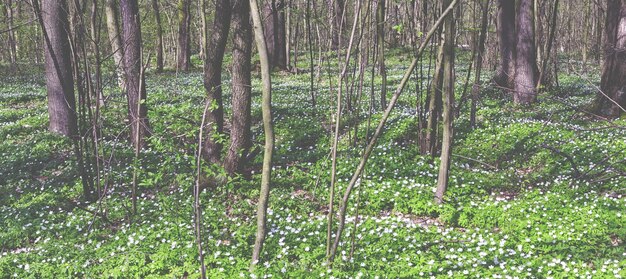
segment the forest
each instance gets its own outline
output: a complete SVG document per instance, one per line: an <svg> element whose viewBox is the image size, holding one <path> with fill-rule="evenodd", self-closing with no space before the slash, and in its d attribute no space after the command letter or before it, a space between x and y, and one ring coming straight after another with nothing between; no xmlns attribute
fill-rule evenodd
<svg viewBox="0 0 626 279"><path fill-rule="evenodd" d="M0 0L0 278L621 278L626 276L626 0L31 0Z"/></svg>

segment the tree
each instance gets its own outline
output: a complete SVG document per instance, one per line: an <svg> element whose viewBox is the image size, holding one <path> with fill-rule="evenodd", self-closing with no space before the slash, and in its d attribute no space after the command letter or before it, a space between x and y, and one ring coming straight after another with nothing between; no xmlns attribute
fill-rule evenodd
<svg viewBox="0 0 626 279"><path fill-rule="evenodd" d="M265 138L260 195L259 196L257 212L257 229L250 270L258 263L260 257L266 234L267 210L269 199L272 165L272 157L274 146L274 133L272 120L271 101L271 95L272 91L270 69L270 63L265 40L260 12L256 0L249 0L250 4L250 12L253 22L254 35L260 59L263 88L262 101L262 115Z"/></svg>
<svg viewBox="0 0 626 279"><path fill-rule="evenodd" d="M207 122L212 124L207 125L206 137L206 141L203 147L203 155L208 162L217 163L220 161L220 154L222 149L222 145L216 137L223 132L223 124L224 118L223 114L222 85L221 74L225 47L231 20L231 9L229 0L217 0L215 10L216 15L214 19L211 36L207 43L204 65L204 86L208 96L207 101L210 105L210 111L207 116Z"/></svg>
<svg viewBox="0 0 626 279"><path fill-rule="evenodd" d="M515 45L516 41L515 30L515 20L516 16L515 11L515 0L498 0L497 11L497 31L499 43L500 60L500 64L494 77L494 82L501 87L513 88L513 82L515 66Z"/></svg>
<svg viewBox="0 0 626 279"><path fill-rule="evenodd" d="M517 29L517 40L515 58L514 89L514 102L518 104L529 104L535 102L537 94L536 88L537 80L536 50L534 36L534 19L533 15L534 5L534 0L518 0Z"/></svg>
<svg viewBox="0 0 626 279"><path fill-rule="evenodd" d="M474 84L472 88L471 97L470 120L470 126L475 128L476 120L476 108L478 100L478 96L480 88L480 83L483 60L484 53L485 49L485 43L487 36L487 31L489 16L489 6L490 0L481 0L479 4L481 8L481 19L480 32L477 39L474 44L475 57L473 62L475 67Z"/></svg>
<svg viewBox="0 0 626 279"><path fill-rule="evenodd" d="M443 132L442 149L440 159L440 163L437 187L435 194L435 202L439 204L443 202L443 196L447 188L449 177L450 162L453 137L453 119L454 115L453 111L454 105L454 82L455 36L455 17L453 12L446 20L444 24L444 42L442 47L443 51L443 58L442 62L443 66L442 90L443 104ZM444 0L443 7L450 6L451 0Z"/></svg>
<svg viewBox="0 0 626 279"><path fill-rule="evenodd" d="M42 11L39 16L44 36L44 42L46 81L48 101L49 123L49 130L53 132L61 134L68 137L76 137L78 128L77 124L76 105L73 78L71 55L70 50L68 12L66 0L42 0Z"/></svg>
<svg viewBox="0 0 626 279"><path fill-rule="evenodd" d="M345 0L327 0L328 7L332 12L328 13L330 14L332 27L330 31L332 35L331 38L331 45L332 49L337 49L339 46L340 42L339 42L342 35L343 24L342 24L345 2Z"/></svg>
<svg viewBox="0 0 626 279"><path fill-rule="evenodd" d="M11 66L14 70L17 64L17 45L15 32L14 27L14 17L13 4L13 0L6 0L4 2L7 24L7 34L9 55Z"/></svg>
<svg viewBox="0 0 626 279"><path fill-rule="evenodd" d="M378 0L376 15L377 32L378 56L378 61L377 61L382 80L380 101L381 103L381 109L384 109L386 106L387 84L387 74L385 64L385 54L384 50L385 34L384 24L385 20L385 0Z"/></svg>
<svg viewBox="0 0 626 279"><path fill-rule="evenodd" d="M601 90L596 99L597 111L601 114L610 117L619 117L622 112L626 112L626 14L626 0L608 0L607 15L605 29L605 55L601 80Z"/></svg>
<svg viewBox="0 0 626 279"><path fill-rule="evenodd" d="M159 7L158 0L152 0L152 6L156 22L156 34L157 38L156 47L156 71L161 72L164 66L163 49L163 33L160 12Z"/></svg>
<svg viewBox="0 0 626 279"><path fill-rule="evenodd" d="M105 7L106 20L108 32L108 35L111 46L112 55L114 60L118 82L119 87L125 90L124 73L124 65L123 52L124 52L121 39L121 34L119 25L117 1L113 0L106 0Z"/></svg>
<svg viewBox="0 0 626 279"><path fill-rule="evenodd" d="M251 133L250 129L251 125L251 54L252 32L250 25L249 4L247 0L234 0L232 6L233 47L232 62L232 116L230 136L231 142L229 149L224 162L224 166L227 172L232 175L241 170L242 160L251 146Z"/></svg>
<svg viewBox="0 0 626 279"><path fill-rule="evenodd" d="M286 30L284 8L284 4L283 0L272 0L266 2L263 10L264 18L263 25L264 23L264 28L263 28L269 56L271 68L277 68L282 70L287 69L286 44Z"/></svg>
<svg viewBox="0 0 626 279"><path fill-rule="evenodd" d="M143 73L141 46L141 33L140 18L137 0L121 0L120 2L123 32L122 34L124 49L124 64L126 88L131 136L131 141L137 150L145 147L145 138L148 134L148 125L146 100L145 79Z"/></svg>
<svg viewBox="0 0 626 279"><path fill-rule="evenodd" d="M191 65L190 64L190 24L191 20L189 9L190 11L190 0L179 0L178 5L178 17L179 21L178 32L178 69L184 71L188 71Z"/></svg>

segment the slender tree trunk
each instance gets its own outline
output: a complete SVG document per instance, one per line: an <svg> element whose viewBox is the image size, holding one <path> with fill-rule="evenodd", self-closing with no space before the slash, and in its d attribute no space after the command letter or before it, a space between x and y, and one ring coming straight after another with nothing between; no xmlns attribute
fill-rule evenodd
<svg viewBox="0 0 626 279"><path fill-rule="evenodd" d="M225 48L231 21L231 11L230 0L216 0L215 14L220 16L215 16L211 35L206 48L206 54L204 64L204 86L208 96L207 101L211 104L209 107L210 111L207 117L207 122L211 124L206 126L206 141L203 147L203 155L208 162L215 163L219 163L221 158L222 144L215 138L223 133L224 117L222 95L222 85L221 74Z"/></svg>
<svg viewBox="0 0 626 279"><path fill-rule="evenodd" d="M559 4L559 0L555 0L553 9L551 14L551 18L550 31L548 37L546 41L545 53L544 58L541 63L541 67L539 70L537 81L537 89L538 91L542 84L546 86L547 82L546 74L548 71L548 67L552 50L554 43L557 27L558 10Z"/></svg>
<svg viewBox="0 0 626 279"><path fill-rule="evenodd" d="M290 56L292 46L291 41L291 12L292 0L289 0L289 4L284 8L286 9L285 16L285 22L286 20L285 29L285 59L286 69L290 70L291 68L291 54Z"/></svg>
<svg viewBox="0 0 626 279"><path fill-rule="evenodd" d="M443 203L443 196L448 186L451 152L453 137L454 97L454 85L455 79L454 75L455 43L455 17L452 13L446 20L444 24L444 43L442 47L444 51L443 60L443 100L443 132L442 149L440 159L440 163L437 187L435 194L435 202L439 204ZM448 6L452 0L444 0L444 7Z"/></svg>
<svg viewBox="0 0 626 279"><path fill-rule="evenodd" d="M14 27L14 17L13 4L13 0L6 0L5 5L6 12L7 18L7 24L8 32L7 32L9 48L9 56L12 69L15 69L17 64L17 42Z"/></svg>
<svg viewBox="0 0 626 279"><path fill-rule="evenodd" d="M381 109L384 109L386 106L387 84L387 75L385 63L385 21L385 0L378 0L378 5L376 15L377 32L378 48L378 60L379 70L382 78L380 99L381 105Z"/></svg>
<svg viewBox="0 0 626 279"><path fill-rule="evenodd" d="M189 9L190 11L190 0L179 0L178 5L178 18L179 22L178 31L178 62L177 66L179 70L183 71L187 71L191 68L190 53L190 25L191 19Z"/></svg>
<svg viewBox="0 0 626 279"><path fill-rule="evenodd" d="M121 37L120 27L118 17L118 12L117 1L113 0L106 0L105 5L105 13L107 18L106 22L107 22L108 35L111 46L116 72L118 79L118 83L119 87L125 90L125 81L123 51L124 53Z"/></svg>
<svg viewBox="0 0 626 279"><path fill-rule="evenodd" d="M493 81L499 86L512 89L513 85L515 66L515 47L516 42L515 23L516 25L515 1L511 0L498 0L497 30L499 42L500 58L500 64Z"/></svg>
<svg viewBox="0 0 626 279"><path fill-rule="evenodd" d="M470 121L470 126L475 128L476 124L476 116L477 104L479 97L481 74L483 61L483 57L485 49L485 44L487 37L487 31L489 20L489 6L490 0L482 0L480 4L482 13L481 18L481 22L480 33L476 48L477 53L474 62L475 67L474 84L472 88L471 98Z"/></svg>
<svg viewBox="0 0 626 279"><path fill-rule="evenodd" d="M163 47L163 32L162 28L161 17L159 7L158 0L152 0L152 7L154 14L156 22L156 34L157 38L156 45L156 72L162 72L164 66Z"/></svg>
<svg viewBox="0 0 626 279"><path fill-rule="evenodd" d="M78 132L75 97L69 36L68 32L69 28L67 4L65 0L43 0L40 18L44 35L44 40L46 80L48 100L49 124L49 130L67 137L76 137Z"/></svg>
<svg viewBox="0 0 626 279"><path fill-rule="evenodd" d="M262 115L265 138L263 164L260 196L258 201L257 218L257 229L252 256L251 269L259 262L260 257L265 238L267 232L266 227L266 218L270 190L272 163L272 157L274 146L274 133L272 121L271 102L271 85L270 64L265 41L261 17L256 0L250 0L250 11L253 21L255 39L261 63L261 70L263 86L262 107Z"/></svg>
<svg viewBox="0 0 626 279"><path fill-rule="evenodd" d="M597 110L600 114L610 117L618 117L625 112L626 104L626 0L608 0L605 33L605 55L601 83L601 91L598 95L596 100Z"/></svg>
<svg viewBox="0 0 626 279"><path fill-rule="evenodd" d="M145 145L145 138L149 133L147 114L145 80L142 71L141 34L140 18L138 4L137 0L120 0L121 15L123 24L123 33L122 33L124 49L124 62L126 77L126 91L128 102L129 115L131 135L131 141L137 149L142 149Z"/></svg>
<svg viewBox="0 0 626 279"><path fill-rule="evenodd" d="M533 0L519 0L517 22L517 47L515 64L514 95L514 102L518 104L529 104L535 102L536 98L536 79L536 60L533 28Z"/></svg>
<svg viewBox="0 0 626 279"><path fill-rule="evenodd" d="M427 136L426 136L429 153L433 158L437 155L438 129L438 122L441 115L442 102L443 70L443 61L444 51L443 46L445 37L441 37L441 45L438 50L434 75L431 84L431 92L429 100L429 110L427 122Z"/></svg>
<svg viewBox="0 0 626 279"><path fill-rule="evenodd" d="M590 42L589 38L591 34L592 20L588 19L590 20L585 21L584 25L583 36L582 45L583 43L582 50L582 59L583 69L585 69L588 61L589 47ZM591 4L591 0L584 0L584 6L585 14L587 14L590 18L592 15Z"/></svg>
<svg viewBox="0 0 626 279"><path fill-rule="evenodd" d="M104 97L102 89L102 81L100 51L100 38L98 16L98 0L92 0L90 21L91 27L90 33L95 60L95 74L94 78L93 87L94 87L92 91L97 99L99 105L102 106L104 105Z"/></svg>
<svg viewBox="0 0 626 279"><path fill-rule="evenodd" d="M224 165L227 172L231 175L241 171L242 161L251 145L251 71L250 66L251 54L252 32L250 24L249 5L248 0L233 0L232 9L233 44L232 65L232 116L230 137L231 139L231 144L225 159Z"/></svg>

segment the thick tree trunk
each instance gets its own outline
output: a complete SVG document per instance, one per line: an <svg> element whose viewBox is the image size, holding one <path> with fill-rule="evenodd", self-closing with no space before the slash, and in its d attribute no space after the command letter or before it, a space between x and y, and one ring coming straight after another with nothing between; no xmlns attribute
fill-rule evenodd
<svg viewBox="0 0 626 279"><path fill-rule="evenodd" d="M203 148L203 155L208 162L219 163L222 149L222 145L215 137L223 132L223 126L224 119L222 95L222 82L221 78L223 59L231 18L231 8L229 0L216 0L215 13L220 16L215 16L211 36L207 43L204 65L204 86L208 96L207 100L210 104L210 111L207 116L206 138Z"/></svg>
<svg viewBox="0 0 626 279"><path fill-rule="evenodd" d="M498 0L497 29L499 42L500 60L500 64L494 77L494 82L499 86L513 89L513 84L515 65L515 46L516 42L515 27L515 0Z"/></svg>
<svg viewBox="0 0 626 279"><path fill-rule="evenodd" d="M251 145L251 71L250 66L251 54L252 32L250 24L249 8L249 4L248 0L234 0L232 8L233 45L232 64L232 111L233 111L230 136L231 140L231 144L225 159L224 167L231 176L240 171L243 163L242 159L246 154Z"/></svg>
<svg viewBox="0 0 626 279"><path fill-rule="evenodd" d="M283 0L271 0L266 3L263 10L264 16L264 33L268 51L271 67L272 68L277 68L283 70L287 69L286 48L286 30L284 8L284 4Z"/></svg>
<svg viewBox="0 0 626 279"><path fill-rule="evenodd" d="M124 68L123 53L124 52L121 37L120 27L118 17L118 13L117 2L114 0L106 0L105 9L106 18L108 34L109 39L113 55L119 87L125 90L124 72Z"/></svg>
<svg viewBox="0 0 626 279"><path fill-rule="evenodd" d="M61 134L68 137L73 137L77 136L77 126L76 103L75 98L69 36L68 32L69 28L67 4L65 0L43 0L42 5L41 18L43 26L44 39L46 80L48 100L49 124L49 130L53 132Z"/></svg>
<svg viewBox="0 0 626 279"><path fill-rule="evenodd" d="M178 5L178 18L179 22L178 31L178 62L177 66L179 70L184 71L188 71L191 65L190 56L190 21L190 0L179 0Z"/></svg>
<svg viewBox="0 0 626 279"><path fill-rule="evenodd" d="M130 125L131 137L131 141L136 148L140 149L145 146L145 138L149 133L147 114L145 80L142 70L141 35L140 18L138 4L137 0L120 0L121 15L123 24L122 33L124 49L124 59L126 88Z"/></svg>
<svg viewBox="0 0 626 279"><path fill-rule="evenodd" d="M600 114L610 117L619 117L621 113L625 112L626 106L626 0L608 0L605 36L605 54L601 84L601 91L598 95L596 100L597 110Z"/></svg>
<svg viewBox="0 0 626 279"><path fill-rule="evenodd" d="M518 104L529 104L535 102L537 93L536 88L537 72L535 48L533 26L533 0L519 0L517 22L517 43L515 64L514 85L514 102Z"/></svg>
<svg viewBox="0 0 626 279"><path fill-rule="evenodd" d="M161 72L164 66L163 49L163 32L162 28L161 17L159 7L158 0L152 0L152 6L156 22L156 34L157 38L156 47L156 71Z"/></svg>
<svg viewBox="0 0 626 279"><path fill-rule="evenodd" d="M443 83L442 87L443 93L443 130L442 149L440 159L440 163L437 186L435 194L435 202L439 204L443 202L443 196L448 186L451 152L453 138L454 96L454 85L455 79L454 75L455 43L455 17L453 13L451 16L447 17L444 26L444 43L442 47L444 52L443 59ZM443 4L445 7L451 4L451 0L445 0Z"/></svg>

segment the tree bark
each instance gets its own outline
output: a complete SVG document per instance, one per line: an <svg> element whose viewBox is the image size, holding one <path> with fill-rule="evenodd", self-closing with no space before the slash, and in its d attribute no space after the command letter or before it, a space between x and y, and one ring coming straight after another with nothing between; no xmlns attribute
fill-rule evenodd
<svg viewBox="0 0 626 279"><path fill-rule="evenodd" d="M264 7L264 31L271 67L272 68L277 68L281 70L287 70L286 47L286 32L284 8L284 4L283 0L272 0L267 2Z"/></svg>
<svg viewBox="0 0 626 279"><path fill-rule="evenodd" d="M155 17L156 23L156 34L157 38L156 47L156 72L162 72L164 66L163 49L163 32L162 28L161 17L159 7L158 0L152 0L152 6Z"/></svg>
<svg viewBox="0 0 626 279"><path fill-rule="evenodd" d="M327 0L328 7L332 12L330 13L331 19L332 29L330 30L332 34L331 41L331 46L333 50L337 49L340 43L340 39L343 33L343 24L342 24L345 2L345 0ZM384 1L386 0L379 0Z"/></svg>
<svg viewBox="0 0 626 279"><path fill-rule="evenodd" d="M120 0L121 15L123 24L122 29L123 29L124 61L126 88L130 124L131 140L136 149L142 149L145 145L145 137L149 135L146 100L145 79L142 73L141 32L139 9L137 0Z"/></svg>
<svg viewBox="0 0 626 279"><path fill-rule="evenodd" d="M500 60L500 64L494 77L494 82L499 86L512 89L513 85L515 66L515 45L516 41L515 28L515 20L516 16L515 11L515 0L498 0L497 29L499 42Z"/></svg>
<svg viewBox="0 0 626 279"><path fill-rule="evenodd" d="M485 49L485 44L487 37L487 31L489 19L489 6L490 0L483 0L480 2L481 12L481 22L480 33L476 47L476 54L474 62L475 67L474 84L472 88L471 97L470 120L470 125L472 128L476 126L476 116L477 104L479 97L480 84L483 60L483 57Z"/></svg>
<svg viewBox="0 0 626 279"><path fill-rule="evenodd" d="M377 33L378 55L378 61L379 69L382 81L381 88L381 93L380 97L381 109L384 109L386 106L387 84L387 75L385 63L385 28L384 30L385 24L385 0L377 0L378 4L376 14Z"/></svg>
<svg viewBox="0 0 626 279"><path fill-rule="evenodd" d="M241 171L243 162L241 161L251 146L251 68L250 64L251 56L252 31L250 26L249 5L248 0L234 0L232 6L233 47L232 62L232 116L230 136L231 140L231 144L225 159L224 166L227 172L231 175Z"/></svg>
<svg viewBox="0 0 626 279"><path fill-rule="evenodd" d="M12 70L16 68L17 62L17 42L14 27L14 17L13 4L13 0L7 0L5 3L6 14L7 18L7 33L9 49L9 56Z"/></svg>
<svg viewBox="0 0 626 279"><path fill-rule="evenodd" d="M537 73L535 46L533 24L533 0L518 0L517 30L517 42L515 60L514 89L514 102L518 104L529 104L535 102L537 93L536 88Z"/></svg>
<svg viewBox="0 0 626 279"><path fill-rule="evenodd" d="M178 31L178 69L182 71L188 71L191 65L190 56L190 18L190 0L179 0L178 5L178 18L179 22Z"/></svg>
<svg viewBox="0 0 626 279"><path fill-rule="evenodd" d="M601 84L601 91L596 98L597 111L602 115L610 117L618 117L625 111L626 105L626 0L608 0L605 36L605 54Z"/></svg>
<svg viewBox="0 0 626 279"><path fill-rule="evenodd" d="M261 185L257 211L257 229L250 270L252 270L259 260L267 231L266 227L267 215L267 210L269 198L272 166L272 157L274 146L274 133L272 120L271 103L271 85L270 64L265 41L260 12L256 0L250 0L250 12L253 20L254 34L257 48L259 53L263 86L262 105L262 114L265 137Z"/></svg>
<svg viewBox="0 0 626 279"><path fill-rule="evenodd" d="M124 70L123 51L124 53L121 37L120 27L118 17L118 11L117 2L114 0L106 0L105 7L106 20L109 40L111 45L116 72L119 87L125 90Z"/></svg>
<svg viewBox="0 0 626 279"><path fill-rule="evenodd" d="M437 135L438 131L438 122L441 116L442 104L442 85L444 72L443 71L443 60L444 52L443 47L445 36L440 39L441 45L438 50L437 55L434 76L431 82L431 92L429 100L427 127L427 133L426 137L429 155L430 154L434 159L437 153L437 145L438 139Z"/></svg>
<svg viewBox="0 0 626 279"><path fill-rule="evenodd" d="M451 152L453 137L454 98L454 85L455 79L454 74L455 44L455 17L453 12L446 20L444 27L444 43L442 47L444 52L443 59L443 80L442 84L443 106L443 130L442 149L441 153L437 187L435 194L435 202L439 204L443 203L443 196L448 186ZM445 7L451 4L451 0L445 0L443 4Z"/></svg>
<svg viewBox="0 0 626 279"><path fill-rule="evenodd" d="M49 124L49 131L69 137L73 137L77 136L77 126L76 103L75 98L69 36L68 32L69 28L67 3L63 0L42 0L42 11L40 15L44 36L46 81L48 100Z"/></svg>
<svg viewBox="0 0 626 279"><path fill-rule="evenodd" d="M229 0L217 0L215 10L216 15L214 19L211 37L207 43L204 65L204 86L208 96L207 100L210 104L210 111L207 116L207 122L210 123L206 128L206 141L204 145L203 155L208 162L215 163L219 163L222 149L222 144L215 138L223 132L223 123L224 119L222 95L222 82L221 77L223 60L226 43L230 26L231 16L231 8Z"/></svg>

